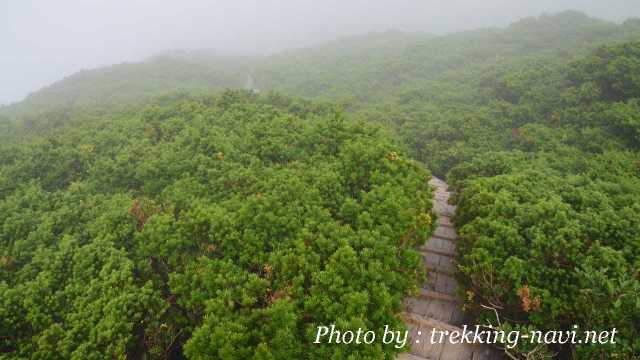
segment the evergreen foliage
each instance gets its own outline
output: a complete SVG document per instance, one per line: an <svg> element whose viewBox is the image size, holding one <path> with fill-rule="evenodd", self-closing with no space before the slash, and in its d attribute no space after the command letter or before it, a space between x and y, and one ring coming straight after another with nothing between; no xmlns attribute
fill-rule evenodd
<svg viewBox="0 0 640 360"><path fill-rule="evenodd" d="M0 158L0 348L4 359L176 358L183 354L194 359L380 358L384 352L394 353L393 347L310 345L318 323L378 330L385 324L403 327L398 315L403 297L423 279L420 258L414 248L430 234L431 191L426 183L430 176L378 127L349 120L332 106L295 100L272 94L258 96L241 92L226 92L219 95L175 99L126 116L63 125L46 136L30 136L27 142L1 148Z"/></svg>
<svg viewBox="0 0 640 360"><path fill-rule="evenodd" d="M586 344L574 346L552 346L550 350L567 358L632 358L640 354L640 206L640 167L636 127L640 86L636 76L640 62L640 42L601 47L586 56L552 71L543 71L525 79L517 89L508 92L518 100L504 106L508 110L493 131L499 134L490 145L494 150L474 155L472 160L460 163L451 170L450 178L458 192L456 199L459 206L455 221L462 235L458 259L469 308L475 308L480 317L496 322L494 312L479 308L480 304L496 308L504 323L519 329L570 330L577 324L579 331L616 329L621 333L616 345ZM501 75L497 82L503 84L523 73L522 68ZM544 88L544 97L536 95L540 88ZM495 95L504 92L494 85Z"/></svg>
<svg viewBox="0 0 640 360"><path fill-rule="evenodd" d="M225 60L205 54L169 54L143 63L81 73L0 111L0 349L6 358L62 358L149 357L292 359L391 358L395 349L378 346L309 346L315 324L335 323L339 327L377 329L384 324L400 327L400 300L423 279L420 258L413 249L431 233L429 176L411 157L448 181L456 191L460 283L465 306L481 321L496 321L495 314L480 305L493 306L506 328L545 330L612 330L619 330L618 345L558 345L544 349L558 358L640 358L640 51L638 19L616 25L569 12L525 19L503 29L487 29L444 36L390 33L354 38L265 58ZM238 86L247 73L252 73L262 88L333 101L333 105L268 93L261 95L230 91L213 96L171 92ZM147 96L171 93L150 101Z"/></svg>

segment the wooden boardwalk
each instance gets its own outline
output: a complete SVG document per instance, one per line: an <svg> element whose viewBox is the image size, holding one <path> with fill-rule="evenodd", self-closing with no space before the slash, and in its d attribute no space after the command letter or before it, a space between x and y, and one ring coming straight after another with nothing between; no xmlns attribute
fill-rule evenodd
<svg viewBox="0 0 640 360"><path fill-rule="evenodd" d="M431 343L431 334L433 330L440 331L462 331L460 327L466 320L459 301L455 295L457 284L454 276L457 269L453 259L456 253L456 246L457 234L450 220L455 212L455 206L448 204L449 194L447 183L435 177L429 183L435 187L434 211L438 214L437 228L427 243L419 249L423 257L428 273L428 279L416 297L406 299L405 303L406 307L405 318L410 334L412 347L410 352L399 356L397 360L472 360L501 359L500 354L488 346L480 344L452 343L447 341Z"/></svg>

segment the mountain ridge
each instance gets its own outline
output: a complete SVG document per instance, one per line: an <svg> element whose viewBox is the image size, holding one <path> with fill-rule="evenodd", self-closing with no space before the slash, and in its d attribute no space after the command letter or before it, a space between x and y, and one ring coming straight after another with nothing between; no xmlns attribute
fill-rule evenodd
<svg viewBox="0 0 640 360"><path fill-rule="evenodd" d="M618 24L596 19L575 11L569 11L556 14L524 18L504 28L488 28L437 36L425 33L410 33L391 31L349 37L306 48L289 50L270 56L251 56L211 55L208 50L178 51L157 54L137 63L123 63L95 69L80 71L29 95L23 101L0 108L0 114L14 118L39 112L84 109L97 106L103 108L120 108L124 105L140 103L151 97L174 91L194 92L227 88L241 88L247 72L253 73L261 89L281 91L285 93L353 103L373 101L380 93L418 79L433 79L450 69L456 69L478 61L494 61L503 57L518 57L544 51L565 51L584 46L594 46L597 42L625 40L640 33L640 20L634 19Z"/></svg>

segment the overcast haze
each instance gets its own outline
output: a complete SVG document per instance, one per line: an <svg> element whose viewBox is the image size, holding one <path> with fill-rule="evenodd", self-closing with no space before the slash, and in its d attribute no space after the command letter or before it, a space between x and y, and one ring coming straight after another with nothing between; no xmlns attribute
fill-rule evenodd
<svg viewBox="0 0 640 360"><path fill-rule="evenodd" d="M519 18L570 9L579 10L596 17L619 22L626 18L640 16L639 0L450 0L446 1L424 0L281 0L185 0L179 1L139 0L0 0L0 105L20 100L29 93L79 70L128 61L137 61L161 51L173 49L212 49L225 53L270 53L284 49L304 46L346 35L393 29L430 32L439 34L488 26L503 26Z"/></svg>

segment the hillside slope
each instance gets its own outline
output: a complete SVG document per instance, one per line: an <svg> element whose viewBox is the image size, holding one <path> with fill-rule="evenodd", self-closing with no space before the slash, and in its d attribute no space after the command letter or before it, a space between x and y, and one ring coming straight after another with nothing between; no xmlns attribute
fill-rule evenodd
<svg viewBox="0 0 640 360"><path fill-rule="evenodd" d="M352 106L375 103L388 97L389 93L416 81L436 79L448 71L471 65L487 64L537 53L564 52L590 46L597 43L627 40L640 34L640 21L631 21L618 25L591 18L575 11L557 14L524 19L503 29L487 29L440 36L418 33L387 32L349 38L310 48L290 51L268 57L250 57L236 58L215 56L205 51L168 53L139 63L117 65L106 68L80 72L31 95L18 104L0 109L0 115L15 117L32 117L45 111L71 111L119 108L126 104L140 103L151 97L173 91L199 91L204 89L241 88L248 73L252 73L262 90L276 90L290 95L336 100Z"/></svg>
<svg viewBox="0 0 640 360"><path fill-rule="evenodd" d="M506 59L512 59L533 54L566 52L592 46L600 42L622 41L632 39L640 34L640 21L630 21L619 25L591 18L579 12L569 11L557 14L523 19L505 28L483 29L441 36L432 36L403 41L392 39L387 43L383 39L359 44L353 49L349 41L341 46L322 46L307 50L296 51L269 58L260 69L258 78L262 87L305 96L342 101L354 105L375 103L388 97L389 93L408 83L439 78L448 71L460 69L470 65L491 64Z"/></svg>
<svg viewBox="0 0 640 360"><path fill-rule="evenodd" d="M3 338L24 353L68 339L67 353L85 343L105 352L105 345L73 335L84 330L61 328L53 321L67 315L73 321L84 316L82 304L65 311L68 300L85 290L81 271L69 281L76 284L58 295L53 284L64 279L40 275L46 259L57 255L59 239L64 246L84 245L97 233L119 251L134 251L134 258L161 303L166 300L166 278L144 260L184 272L169 279L190 319L203 326L185 329L195 340L182 339L189 354L215 357L207 347L231 336L223 326L238 330L241 348L222 349L239 358L280 349L279 356L295 358L305 346L305 317L320 316L313 321L340 321L341 326L380 325L383 321L400 322L393 314L402 296L419 279L419 256L399 242L414 225L426 235L431 230L425 175L410 158L417 159L436 175L447 178L456 195L450 200L458 206L453 221L459 231L455 255L459 301L481 322L501 323L504 330L618 330L617 344L564 344L515 347L513 357L528 353L565 359L632 359L640 356L640 140L640 20L615 25L571 12L522 20L504 29L489 29L437 37L421 34L386 33L346 40L266 58L219 64L207 54L170 54L146 63L86 73L55 85L13 107L2 109L5 119L0 125L0 184L4 215L2 266L21 268L18 275L1 272L5 322ZM226 93L213 98L178 93L146 99L166 90L201 91L207 87L238 86L252 73L259 87L334 101L330 106L273 94ZM283 253L266 237L273 235L265 224L295 230ZM229 287L244 301L240 304L207 302ZM114 331L124 348L139 339L141 329ZM265 288L263 281L276 262L288 277ZM359 234L347 236L351 249L326 254L324 245L336 251L345 231L343 224ZM265 195L273 211L261 218L241 204L245 201L259 210ZM309 213L316 223L278 223L281 209L292 220ZM255 332L245 332L254 315L274 320ZM394 349L357 349L354 358L375 357ZM240 263L218 263L221 247L238 256ZM178 261L199 251L206 257L183 269ZM278 343L264 334L281 327L288 342ZM321 348L314 357L345 356L340 349ZM344 290L355 268L359 277L354 292ZM385 284L381 291L363 285L367 276ZM62 252L56 269L70 270L67 253ZM228 283L215 276L228 270L240 273ZM149 334L160 334L162 318L148 325ZM297 277L314 272L328 264L322 277ZM270 193L265 188L297 194L292 198ZM259 273L255 288L240 285ZM200 293L195 290L206 280L216 284ZM396 152L396 135L403 141L407 151ZM57 294L51 302L43 305L40 294ZM253 251L270 266L252 263ZM260 307L281 298L284 307ZM149 213L162 215L140 228ZM83 218L79 212L87 206L95 217ZM186 319L164 324L174 331ZM201 319L204 309L211 312L211 323ZM146 290L139 278L128 286ZM246 250L239 238L259 247ZM299 199L320 205L306 209ZM190 217L172 216L186 208ZM142 113L139 105L147 103L154 106ZM197 202L199 196L221 206ZM147 257L161 253L162 263ZM309 232L320 235L309 245ZM18 325L18 337L7 330ZM424 239L411 239L409 248ZM12 279L21 279L30 292ZM204 248L188 248L193 241Z"/></svg>

